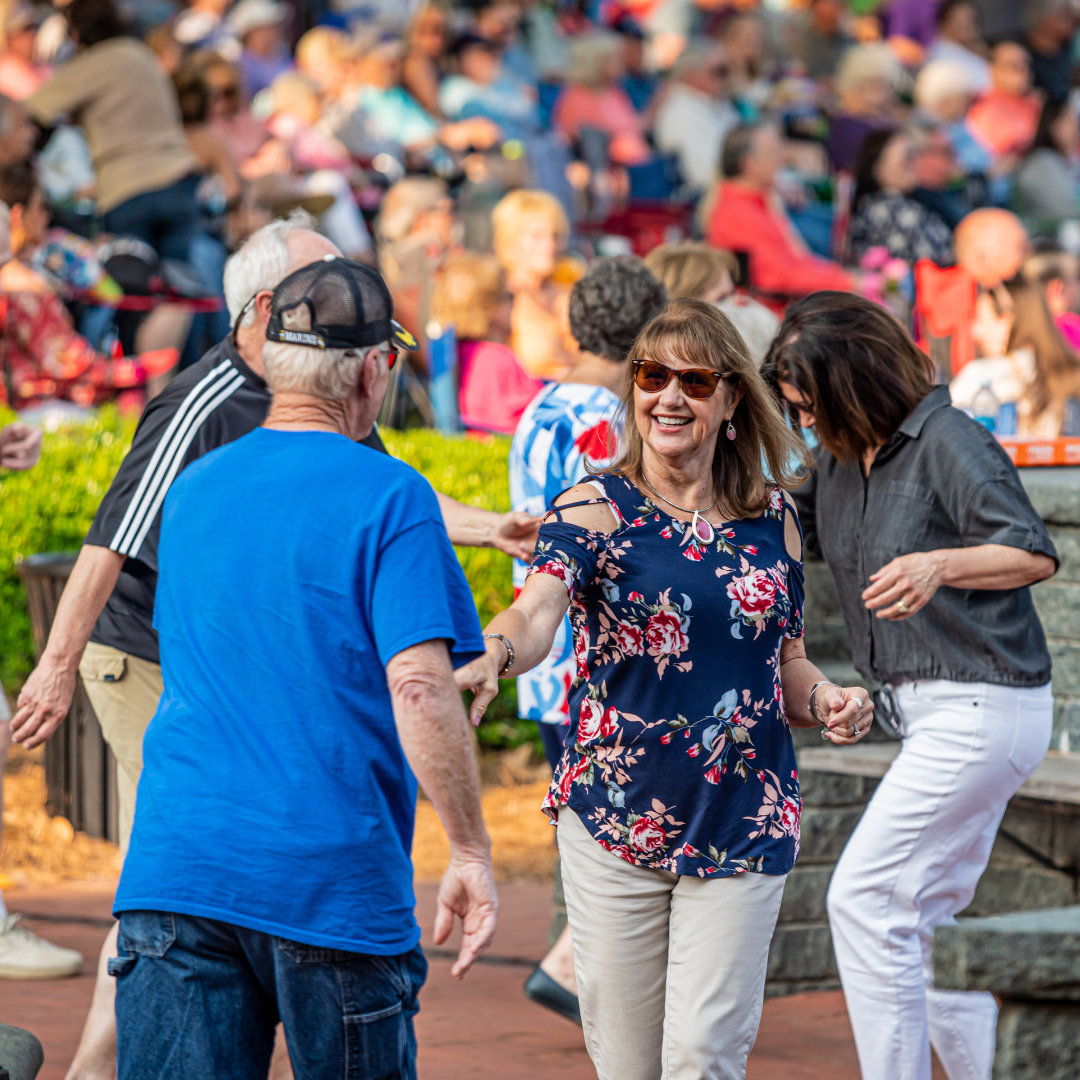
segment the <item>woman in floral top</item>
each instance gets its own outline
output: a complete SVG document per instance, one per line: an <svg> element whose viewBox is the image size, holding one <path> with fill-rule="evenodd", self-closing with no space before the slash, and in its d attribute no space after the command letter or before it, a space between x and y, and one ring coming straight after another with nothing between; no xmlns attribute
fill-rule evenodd
<svg viewBox="0 0 1080 1080"><path fill-rule="evenodd" d="M587 1046L601 1078L742 1077L759 1020L768 949L786 877L797 856L801 805L790 726L826 725L822 736L841 745L865 735L873 710L866 689L835 687L806 659L802 643L801 537L795 512L779 488L798 485L787 463L801 450L732 324L710 304L687 298L673 303L642 329L622 399L624 439L611 469L563 494L542 528L529 578L516 603L490 623L487 654L459 671L459 687L475 689L474 719L494 696L499 675L515 676L546 656L559 621L569 606L579 667L569 700L573 725L543 808L556 821Z"/></svg>

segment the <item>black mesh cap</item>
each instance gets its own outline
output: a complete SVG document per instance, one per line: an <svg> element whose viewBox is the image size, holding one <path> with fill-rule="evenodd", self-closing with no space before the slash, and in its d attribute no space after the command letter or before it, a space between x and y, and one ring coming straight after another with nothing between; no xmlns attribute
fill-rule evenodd
<svg viewBox="0 0 1080 1080"><path fill-rule="evenodd" d="M271 341L320 348L365 348L388 340L395 346L413 351L419 347L416 338L392 319L393 305L389 291L379 274L367 266L342 258L329 256L289 275L274 290L266 336Z"/></svg>

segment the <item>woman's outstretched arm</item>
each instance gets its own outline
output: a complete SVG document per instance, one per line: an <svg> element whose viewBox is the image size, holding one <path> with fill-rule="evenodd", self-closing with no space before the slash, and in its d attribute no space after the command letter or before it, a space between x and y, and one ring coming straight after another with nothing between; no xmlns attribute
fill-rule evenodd
<svg viewBox="0 0 1080 1080"><path fill-rule="evenodd" d="M826 738L839 745L852 745L869 728L873 718L873 702L867 690L861 687L840 687L828 681L819 668L807 659L802 639L783 640L780 655L780 672L785 712L792 727L813 727L820 724L827 729ZM810 690L818 682L824 682L815 695L815 715L811 715L809 704ZM859 734L855 733L856 724Z"/></svg>
<svg viewBox="0 0 1080 1080"><path fill-rule="evenodd" d="M529 578L514 604L494 617L485 629L485 634L501 634L511 642L514 652L514 665L504 673L506 677L516 677L532 668L549 654L558 628L569 606L569 594L563 582L548 574L536 574ZM488 705L498 692L498 679L509 658L507 646L499 638L487 639L485 654L454 672L458 690L471 690L475 695L470 711L470 718L474 725L480 722Z"/></svg>

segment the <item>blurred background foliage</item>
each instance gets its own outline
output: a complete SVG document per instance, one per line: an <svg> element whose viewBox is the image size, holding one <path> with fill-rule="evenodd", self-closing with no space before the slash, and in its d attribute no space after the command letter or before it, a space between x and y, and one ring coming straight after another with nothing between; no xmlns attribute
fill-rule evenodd
<svg viewBox="0 0 1080 1080"><path fill-rule="evenodd" d="M14 567L21 559L39 552L77 551L88 530L97 507L128 448L137 419L106 406L89 423L67 426L46 434L41 463L27 473L0 471L0 681L13 697L34 665L33 642L22 584ZM435 488L460 501L496 511L509 510L508 438L474 439L444 436L430 430L414 429L402 432L380 429L390 452L425 475ZM512 601L511 563L507 557L494 549L456 548L471 587L482 626ZM517 720L514 682L504 680L499 697L492 703L478 733L481 744L490 749L506 749L537 741L534 723ZM0 407L0 425L15 418Z"/></svg>

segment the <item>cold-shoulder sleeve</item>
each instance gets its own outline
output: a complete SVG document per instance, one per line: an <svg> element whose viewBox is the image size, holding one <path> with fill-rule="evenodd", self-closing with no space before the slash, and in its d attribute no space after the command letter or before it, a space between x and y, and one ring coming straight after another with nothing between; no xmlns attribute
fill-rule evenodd
<svg viewBox="0 0 1080 1080"><path fill-rule="evenodd" d="M600 555L605 545L606 538L601 534L564 522L555 520L544 523L540 528L533 560L527 575L548 574L563 582L573 601L577 594L596 578Z"/></svg>

